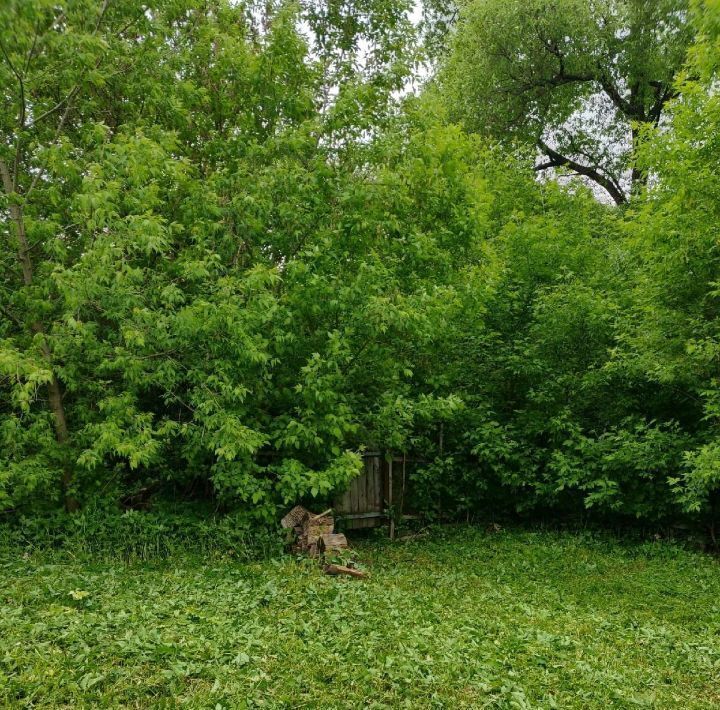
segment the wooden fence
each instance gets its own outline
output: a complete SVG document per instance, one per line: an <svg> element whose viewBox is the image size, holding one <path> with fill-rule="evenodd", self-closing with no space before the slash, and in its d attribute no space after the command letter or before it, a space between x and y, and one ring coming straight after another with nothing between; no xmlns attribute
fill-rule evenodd
<svg viewBox="0 0 720 710"><path fill-rule="evenodd" d="M406 512L409 488L408 466L410 462L403 456L386 457L379 452L368 452L363 455L364 469L361 474L352 480L347 490L334 501L334 509L338 517L344 521L344 527L349 530L375 527L389 522L391 537L394 533L394 520L388 516L388 510L391 506L394 511L394 518L399 518Z"/></svg>

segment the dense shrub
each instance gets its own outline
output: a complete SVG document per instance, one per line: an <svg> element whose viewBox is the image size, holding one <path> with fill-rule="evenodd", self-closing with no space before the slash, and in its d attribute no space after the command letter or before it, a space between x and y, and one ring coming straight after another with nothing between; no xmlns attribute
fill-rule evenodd
<svg viewBox="0 0 720 710"><path fill-rule="evenodd" d="M430 85L421 95L401 98L415 56L407 4L382 2L273 4L157 0L139 14L134 2L7 2L0 10L3 57L0 78L15 102L0 120L0 508L26 540L84 540L88 548L117 545L131 554L168 551L185 538L241 549L250 524L272 525L280 510L297 501L324 504L360 470L363 446L410 454L427 462L414 473L415 505L432 516L468 516L479 510L583 511L656 520L691 515L702 522L714 519L720 485L718 445L718 182L717 3L698 3L693 22L696 39L661 128L645 126L633 146L635 188L625 207L609 207L580 185L536 180L524 157L448 122L447 97ZM167 497L209 502L232 517L176 519L161 506ZM150 513L99 514L140 490L150 490L158 507ZM81 514L57 518L62 505Z"/></svg>

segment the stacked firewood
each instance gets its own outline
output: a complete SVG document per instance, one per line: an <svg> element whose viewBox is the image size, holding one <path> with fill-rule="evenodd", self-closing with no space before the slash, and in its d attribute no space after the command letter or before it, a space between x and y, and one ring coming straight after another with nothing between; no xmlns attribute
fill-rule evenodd
<svg viewBox="0 0 720 710"><path fill-rule="evenodd" d="M349 549L348 543L344 534L333 532L335 523L331 508L319 514L314 514L302 506L295 506L281 521L281 525L284 529L292 530L294 541L291 548L293 552L306 554L312 557L319 557L324 561L326 556ZM364 577L365 573L350 566L331 564L324 564L323 570L330 575L346 574L356 577Z"/></svg>

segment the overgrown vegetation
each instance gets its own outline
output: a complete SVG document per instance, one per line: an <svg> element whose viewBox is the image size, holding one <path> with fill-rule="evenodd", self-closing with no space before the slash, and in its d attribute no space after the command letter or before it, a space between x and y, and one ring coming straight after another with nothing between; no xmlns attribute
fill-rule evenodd
<svg viewBox="0 0 720 710"><path fill-rule="evenodd" d="M0 527L0 548L22 554L65 555L74 560L150 561L171 558L175 555L226 555L243 560L267 559L283 553L286 541L285 537L271 527L252 525L244 513L219 515L208 507L195 504L170 507L159 504L149 511L86 508L69 516L61 510L51 515L37 516L22 516Z"/></svg>
<svg viewBox="0 0 720 710"><path fill-rule="evenodd" d="M586 511L653 522L686 519L713 528L720 496L718 316L720 6L716 0L653 3L535 0L530 4L543 23L531 22L519 3L474 0L440 8L432 54L437 69L417 92L408 90L426 50L409 19L410 3L383 0L241 3L225 1L13 0L0 7L0 85L7 108L0 118L0 509L11 522L80 509L161 506L164 499L190 499L232 516L238 528L277 520L279 509L299 500L330 497L356 474L363 445L424 459L414 486L422 512L431 517L468 516L485 509L563 514ZM599 200L573 173L612 180L620 207ZM591 107L598 95L614 104L609 125ZM549 158L558 180L535 179Z"/></svg>
<svg viewBox="0 0 720 710"><path fill-rule="evenodd" d="M372 577L362 582L325 577L313 562L279 561L243 565L225 557L175 557L172 561L140 564L62 562L52 557L1 553L0 570L3 592L0 598L0 700L11 707L138 707L174 705L193 707L356 707L371 701L374 707L622 708L633 707L718 707L718 604L720 581L714 559L664 542L621 544L608 537L546 533L484 533L465 528L417 543L367 545L361 549Z"/></svg>

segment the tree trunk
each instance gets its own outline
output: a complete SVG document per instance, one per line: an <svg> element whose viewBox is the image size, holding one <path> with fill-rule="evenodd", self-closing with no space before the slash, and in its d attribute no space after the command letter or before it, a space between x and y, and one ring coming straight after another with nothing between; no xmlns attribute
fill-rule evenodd
<svg viewBox="0 0 720 710"><path fill-rule="evenodd" d="M24 286L32 286L34 277L33 266L25 228L23 210L22 206L13 201L12 197L16 192L16 185L5 162L0 159L0 175L5 192L10 201L9 210L11 219L15 226L16 235L18 240L18 259L22 270ZM52 372L52 378L47 387L49 404L53 419L56 438L58 445L62 448L67 444L69 433L63 400L62 387L52 368L52 355L45 334L45 330L42 323L38 321L34 321L31 326L32 332L41 336L41 351ZM72 512L78 508L78 503L69 493L69 488L72 482L72 471L64 465L62 483L66 509Z"/></svg>
<svg viewBox="0 0 720 710"><path fill-rule="evenodd" d="M647 175L644 171L640 169L637 163L637 157L640 143L639 136L639 132L637 128L633 127L631 132L632 148L632 161L631 184L631 194L634 195L647 185Z"/></svg>

